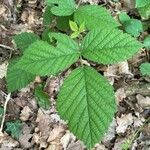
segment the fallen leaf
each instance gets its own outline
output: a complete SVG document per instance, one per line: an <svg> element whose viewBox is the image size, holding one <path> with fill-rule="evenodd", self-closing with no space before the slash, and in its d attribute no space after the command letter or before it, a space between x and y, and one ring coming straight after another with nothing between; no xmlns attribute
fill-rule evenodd
<svg viewBox="0 0 150 150"><path fill-rule="evenodd" d="M115 94L116 99L117 103L122 102L126 97L125 91L124 88L121 88L117 89L117 90Z"/></svg>
<svg viewBox="0 0 150 150"><path fill-rule="evenodd" d="M67 132L63 137L62 137L60 141L61 141L61 145L62 144L64 149L66 149L71 141L74 142L76 138L73 134L68 131Z"/></svg>
<svg viewBox="0 0 150 150"><path fill-rule="evenodd" d="M5 5L0 5L0 16L1 16L5 13L6 9L4 6Z"/></svg>
<svg viewBox="0 0 150 150"><path fill-rule="evenodd" d="M148 97L141 96L143 95L137 94L139 95L136 95L137 102L140 106L141 107L144 109L150 109L150 97L146 96Z"/></svg>
<svg viewBox="0 0 150 150"><path fill-rule="evenodd" d="M118 124L116 128L116 131L119 135L121 133L125 133L125 132L129 125L130 126L133 122L133 117L131 113L127 114L126 116L126 114L122 114L121 118L117 117L117 124Z"/></svg>
<svg viewBox="0 0 150 150"><path fill-rule="evenodd" d="M21 112L20 117L21 120L23 121L27 121L33 112L31 110L28 106L25 106Z"/></svg>
<svg viewBox="0 0 150 150"><path fill-rule="evenodd" d="M74 142L70 143L67 149L68 150L84 150L85 148L85 147L82 142L78 141L76 142Z"/></svg>
<svg viewBox="0 0 150 150"><path fill-rule="evenodd" d="M0 65L0 79L1 79L6 76L7 68L8 64L6 63L4 63Z"/></svg>
<svg viewBox="0 0 150 150"><path fill-rule="evenodd" d="M9 136L7 135L9 134L4 133L3 136L1 134L0 139L0 149L2 150L6 150L15 148L19 146L19 142L16 141Z"/></svg>
<svg viewBox="0 0 150 150"><path fill-rule="evenodd" d="M104 73L104 76L108 79L111 85L115 84L114 83L115 78L118 77L117 74L118 70L118 66L116 65L111 65L110 67L109 65Z"/></svg>
<svg viewBox="0 0 150 150"><path fill-rule="evenodd" d="M49 114L44 113L44 109L43 111L40 109L39 108L37 117L36 121L38 124L37 129L38 127L41 137L42 138L40 139L47 140L48 136L49 138L49 134L51 123L51 119Z"/></svg>
<svg viewBox="0 0 150 150"><path fill-rule="evenodd" d="M97 150L107 150L104 145L100 144L96 149Z"/></svg>
<svg viewBox="0 0 150 150"><path fill-rule="evenodd" d="M117 126L116 119L114 118L111 124L110 125L110 126L102 141L105 143L107 143L111 141L111 140L115 138L116 126Z"/></svg>
<svg viewBox="0 0 150 150"><path fill-rule="evenodd" d="M44 150L63 150L62 146L58 144L52 144L48 146L49 147Z"/></svg>
<svg viewBox="0 0 150 150"><path fill-rule="evenodd" d="M61 139L61 138L63 135L65 131L65 130L62 126L58 126L56 127L51 131L49 135L48 142L51 142L57 139Z"/></svg>
<svg viewBox="0 0 150 150"><path fill-rule="evenodd" d="M31 140L33 136L33 134L31 133L33 129L33 127L29 126L28 125L24 123L22 129L22 134L20 136L19 141L22 147L26 149L27 149L31 148L34 144L35 142L32 140Z"/></svg>
<svg viewBox="0 0 150 150"><path fill-rule="evenodd" d="M120 70L118 70L120 74L125 74L132 75L133 77L133 75L129 70L129 66L127 61L124 61L118 64L118 69Z"/></svg>

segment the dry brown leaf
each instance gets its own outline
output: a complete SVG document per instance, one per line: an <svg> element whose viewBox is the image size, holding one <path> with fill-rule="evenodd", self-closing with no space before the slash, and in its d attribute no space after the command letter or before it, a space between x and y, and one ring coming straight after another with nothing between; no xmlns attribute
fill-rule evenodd
<svg viewBox="0 0 150 150"><path fill-rule="evenodd" d="M23 121L27 121L33 112L31 110L28 106L25 106L21 112L20 117L21 120Z"/></svg>
<svg viewBox="0 0 150 150"><path fill-rule="evenodd" d="M124 88L121 88L117 89L117 90L115 94L116 100L119 105L119 102L122 102L126 97L125 91Z"/></svg>
<svg viewBox="0 0 150 150"><path fill-rule="evenodd" d="M4 63L0 65L0 79L1 79L6 76L7 68L8 64L6 63Z"/></svg>
<svg viewBox="0 0 150 150"><path fill-rule="evenodd" d="M48 78L46 82L46 90L50 97L53 96L54 96L54 94L58 92L60 85L60 81L59 77L50 77L52 78Z"/></svg>
<svg viewBox="0 0 150 150"><path fill-rule="evenodd" d="M31 26L35 24L35 11L31 10L29 10L28 23L29 26Z"/></svg>
<svg viewBox="0 0 150 150"><path fill-rule="evenodd" d="M15 148L19 146L19 143L20 142L16 141L9 136L7 135L9 134L4 133L4 134L0 136L0 147L1 145L0 149L3 150L11 149Z"/></svg>
<svg viewBox="0 0 150 150"><path fill-rule="evenodd" d="M0 16L1 16L5 13L6 9L4 6L5 5L0 5Z"/></svg>
<svg viewBox="0 0 150 150"><path fill-rule="evenodd" d="M111 85L115 84L114 83L115 78L118 77L117 74L118 70L118 66L116 65L110 65L112 66L108 66L108 67L104 73L104 76L109 80Z"/></svg>
<svg viewBox="0 0 150 150"><path fill-rule="evenodd" d="M139 94L137 95L136 96L137 101L141 108L142 107L144 109L150 109L150 97L145 97Z"/></svg>
<svg viewBox="0 0 150 150"><path fill-rule="evenodd" d="M68 150L84 150L85 148L85 147L82 142L78 141L76 142L74 142L70 143L67 149Z"/></svg>
<svg viewBox="0 0 150 150"><path fill-rule="evenodd" d="M130 126L133 122L133 117L131 113L130 113L126 115L122 114L121 118L117 117L117 124L118 124L116 128L116 131L119 135L121 133L125 133L125 132L129 125Z"/></svg>
<svg viewBox="0 0 150 150"><path fill-rule="evenodd" d="M61 144L62 144L64 149L66 149L71 141L74 142L76 138L72 133L69 132L71 131L65 131L67 132L61 139Z"/></svg>
<svg viewBox="0 0 150 150"><path fill-rule="evenodd" d="M31 141L32 136L33 138L33 134L31 134L31 132L33 129L33 127L29 126L28 125L24 123L22 129L22 134L20 135L19 142L20 142L22 147L26 149L27 149L31 148L34 144L35 143L33 140Z"/></svg>
<svg viewBox="0 0 150 150"><path fill-rule="evenodd" d="M44 150L63 150L62 146L58 144L51 144Z"/></svg>
<svg viewBox="0 0 150 150"><path fill-rule="evenodd" d="M124 144L126 140L126 138L122 138L124 139L120 138L118 139L117 139L115 143L113 144L115 144L112 150L123 150L121 149L122 145L123 144Z"/></svg>
<svg viewBox="0 0 150 150"><path fill-rule="evenodd" d="M117 125L116 120L115 118L114 118L111 124L110 125L110 126L102 141L105 143L107 143L111 141L111 140L115 138L115 134L116 130L115 130Z"/></svg>
<svg viewBox="0 0 150 150"><path fill-rule="evenodd" d="M107 150L104 145L100 144L96 149L97 150Z"/></svg>
<svg viewBox="0 0 150 150"><path fill-rule="evenodd" d="M133 75L129 70L129 66L127 61L125 61L118 64L118 70L119 74L125 74L132 75L133 77Z"/></svg>
<svg viewBox="0 0 150 150"><path fill-rule="evenodd" d="M36 121L38 124L37 128L39 129L41 137L41 139L46 140L47 140L47 139L49 136L51 121L51 119L49 114L44 113L44 111L43 111L40 109L39 108L37 117Z"/></svg>
<svg viewBox="0 0 150 150"><path fill-rule="evenodd" d="M52 131L51 131L49 135L48 142L51 142L58 139L60 140L63 135L65 131L64 127L60 126L55 127Z"/></svg>

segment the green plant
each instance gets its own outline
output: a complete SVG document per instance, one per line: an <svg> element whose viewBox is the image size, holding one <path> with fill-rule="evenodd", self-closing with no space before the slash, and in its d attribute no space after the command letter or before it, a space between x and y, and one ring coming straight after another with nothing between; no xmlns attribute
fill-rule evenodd
<svg viewBox="0 0 150 150"><path fill-rule="evenodd" d="M21 133L22 124L20 120L14 120L16 121L12 121L6 122L6 127L5 131L11 134L12 137L16 139L19 139L19 137Z"/></svg>
<svg viewBox="0 0 150 150"><path fill-rule="evenodd" d="M142 65L141 63L140 70L143 76L144 75L150 76L150 63L143 63Z"/></svg>
<svg viewBox="0 0 150 150"><path fill-rule="evenodd" d="M150 17L150 1L148 0L136 0L136 7L138 10L138 11L142 18L147 19L149 19Z"/></svg>
<svg viewBox="0 0 150 150"><path fill-rule="evenodd" d="M119 15L119 19L124 28L125 31L135 37L138 37L140 34L141 33L143 32L143 26L141 21L137 19L131 19L125 12L121 12Z"/></svg>
<svg viewBox="0 0 150 150"><path fill-rule="evenodd" d="M51 13L57 18L62 16L67 19L68 26L69 24L68 18L70 18L70 26L72 31L67 32L66 34L50 32L46 35L45 41L39 40L38 36L33 36L33 33L23 33L15 36L14 40L17 46L21 43L27 46L25 49L21 46L19 46L22 52L21 56L11 68L11 61L8 68L7 77L7 83L8 91L12 92L17 89L19 89L30 83L33 78L37 75L43 76L56 75L70 67L72 69L72 64L76 64L77 68L72 71L65 80L58 95L56 107L58 112L62 118L68 122L69 128L80 140L82 140L89 149L93 147L96 143L100 141L107 130L111 122L116 111L116 106L113 88L104 77L93 68L89 66L85 66L82 60L85 59L101 64L114 64L132 57L143 45L129 35L117 29L119 25L107 11L104 7L92 5L77 6L73 0L46 0L48 6L50 6ZM24 36L32 36L32 44L27 40L27 45ZM68 34L69 33L72 37L72 32L78 32L74 41ZM16 69L21 70L18 77ZM27 80L24 76L30 77Z"/></svg>

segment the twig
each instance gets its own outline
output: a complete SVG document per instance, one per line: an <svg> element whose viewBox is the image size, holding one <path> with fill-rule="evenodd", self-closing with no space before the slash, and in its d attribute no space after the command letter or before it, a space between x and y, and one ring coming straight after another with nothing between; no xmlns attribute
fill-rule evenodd
<svg viewBox="0 0 150 150"><path fill-rule="evenodd" d="M82 1L83 0L79 0L77 5L77 9L79 7Z"/></svg>
<svg viewBox="0 0 150 150"><path fill-rule="evenodd" d="M0 47L10 50L14 51L14 49L8 46L1 44L0 43Z"/></svg>
<svg viewBox="0 0 150 150"><path fill-rule="evenodd" d="M11 94L10 92L7 96L4 106L4 112L1 124L0 131L0 135L3 135L3 132L2 132L4 124L6 113L7 106L8 102L10 99Z"/></svg>

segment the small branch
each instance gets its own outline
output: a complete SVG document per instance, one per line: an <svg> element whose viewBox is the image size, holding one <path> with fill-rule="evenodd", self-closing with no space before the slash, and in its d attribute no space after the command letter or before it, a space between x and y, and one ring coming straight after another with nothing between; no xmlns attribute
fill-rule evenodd
<svg viewBox="0 0 150 150"><path fill-rule="evenodd" d="M79 7L82 1L83 0L79 0L77 5L77 9Z"/></svg>
<svg viewBox="0 0 150 150"><path fill-rule="evenodd" d="M0 43L0 47L10 50L14 51L14 49L8 46L1 44Z"/></svg>
<svg viewBox="0 0 150 150"><path fill-rule="evenodd" d="M9 101L11 97L10 98L11 94L10 92L7 96L4 106L4 112L1 124L0 131L0 135L3 135L3 132L2 132L4 124L6 113L7 106L8 102Z"/></svg>

